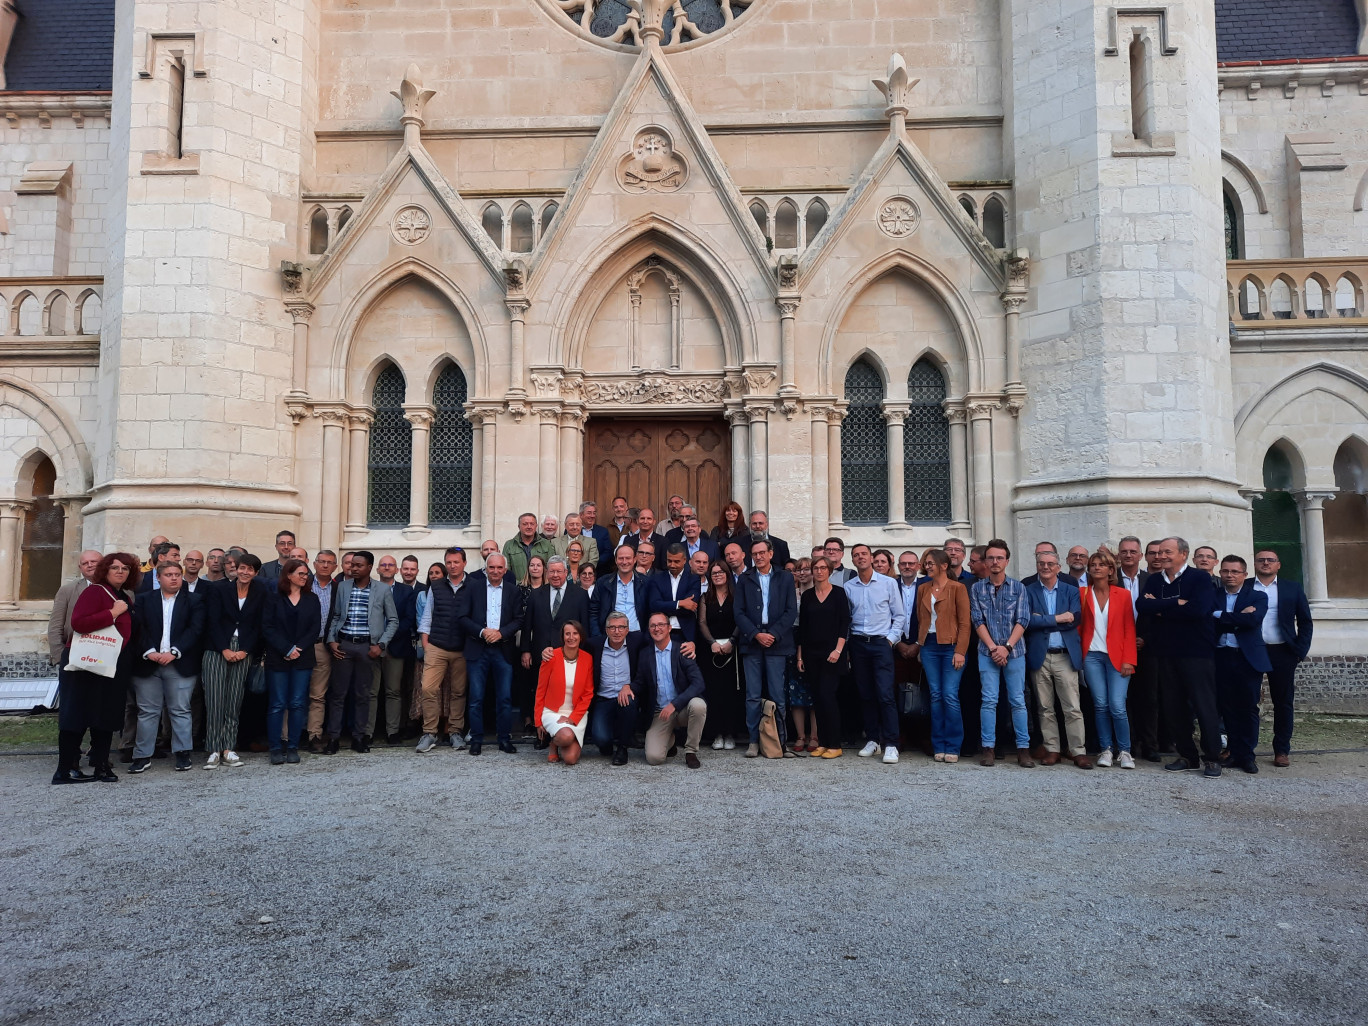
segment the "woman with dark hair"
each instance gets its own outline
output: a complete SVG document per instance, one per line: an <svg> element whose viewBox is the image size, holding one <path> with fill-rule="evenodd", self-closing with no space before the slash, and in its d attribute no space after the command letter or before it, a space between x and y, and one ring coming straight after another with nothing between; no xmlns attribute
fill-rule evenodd
<svg viewBox="0 0 1368 1026"><path fill-rule="evenodd" d="M300 763L299 741L304 723L309 684L315 662L314 644L321 632L321 602L310 586L308 566L303 560L289 559L282 566L276 589L265 606L262 628L265 645L265 667L268 691L267 730L271 764ZM283 742L281 736L288 709L288 741Z"/></svg>
<svg viewBox="0 0 1368 1026"><path fill-rule="evenodd" d="M239 557L235 580L218 582L208 594L205 629L209 640L203 660L203 676L206 716L206 744L209 754L204 768L211 771L222 765L238 768L244 764L233 748L237 735L245 682L252 658L264 647L261 631L263 613L269 594L269 587L257 578L261 565L258 557L247 552Z"/></svg>
<svg viewBox="0 0 1368 1026"><path fill-rule="evenodd" d="M114 553L103 557L73 608L71 622L72 634L89 634L113 626L123 640L113 678L82 670L63 669L60 674L59 731L59 766L52 779L53 785L95 781L118 782L109 758L113 733L122 728L125 703L136 655L130 644L134 627L132 609L141 574L137 557L127 553ZM89 760L94 772L90 776L79 769L82 742L87 729L90 733ZM62 653L62 667L68 664L69 648Z"/></svg>
<svg viewBox="0 0 1368 1026"><path fill-rule="evenodd" d="M815 757L832 759L842 756L841 724L837 692L841 676L849 670L849 655L845 651L851 624L850 606L844 589L831 584L831 562L826 556L820 556L812 560L813 588L803 593L800 602L797 631L799 669L806 674L813 697L819 744L808 751Z"/></svg>
<svg viewBox="0 0 1368 1026"><path fill-rule="evenodd" d="M948 577L949 557L943 549L933 548L924 553L923 564L928 570L929 581L915 590L916 620L919 626L920 660L927 679L931 698L931 737L934 762L957 763L963 740L963 720L959 702L960 684L971 638L970 605L968 592L963 584Z"/></svg>
<svg viewBox="0 0 1368 1026"><path fill-rule="evenodd" d="M704 679L706 701L709 713L705 726L714 733L712 749L735 749L735 737L742 732L744 696L738 672L739 662L736 643L735 598L731 574L725 563L714 559L707 569L708 588L699 609L698 626L699 641L696 647L697 663Z"/></svg>
<svg viewBox="0 0 1368 1026"><path fill-rule="evenodd" d="M415 623L422 623L424 610L431 598L431 585L447 578L444 563L435 562L430 565L426 575L426 583L421 586L415 600ZM409 718L415 721L422 721L422 704L421 683L423 672L425 654L421 643L417 643ZM448 675L444 675L440 696L441 718L448 719L450 698Z"/></svg>
<svg viewBox="0 0 1368 1026"><path fill-rule="evenodd" d="M534 706L539 736L549 740L548 761L575 765L579 760L594 690L592 657L579 647L585 639L584 629L579 621L571 619L562 624L562 645L554 650L552 656L541 665Z"/></svg>
<svg viewBox="0 0 1368 1026"><path fill-rule="evenodd" d="M875 572L887 577L895 577L896 560L891 550L880 548L873 551L872 558L873 568Z"/></svg>
<svg viewBox="0 0 1368 1026"><path fill-rule="evenodd" d="M726 546L733 542L740 543L744 551L749 552L749 532L746 525L744 509L736 502L731 500L722 508L718 525L711 533L711 538L717 545L719 553L725 552Z"/></svg>

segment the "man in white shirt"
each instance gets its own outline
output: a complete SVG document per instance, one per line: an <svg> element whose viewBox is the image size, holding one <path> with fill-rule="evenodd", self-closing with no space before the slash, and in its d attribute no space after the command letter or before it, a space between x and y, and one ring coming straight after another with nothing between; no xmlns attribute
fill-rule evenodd
<svg viewBox="0 0 1368 1026"><path fill-rule="evenodd" d="M138 721L131 773L142 773L150 766L164 707L168 712L172 729L172 747L177 771L187 771L191 768L192 733L191 700L201 654L201 640L205 619L205 604L183 590L183 569L179 563L161 563L159 589L138 594L135 621L139 628L137 643L142 653L133 670L133 683L138 705Z"/></svg>
<svg viewBox="0 0 1368 1026"><path fill-rule="evenodd" d="M1267 675L1274 716L1273 738L1274 766L1281 768L1290 766L1290 744L1293 728L1293 707L1296 667L1308 655L1314 630L1311 612L1304 589L1295 581L1279 577L1281 565L1278 553L1271 549L1262 549L1255 553L1255 590L1267 595L1268 607L1262 623L1261 634L1272 669Z"/></svg>
<svg viewBox="0 0 1368 1026"><path fill-rule="evenodd" d="M856 571L845 583L846 595L851 607L851 664L861 699L867 743L858 755L868 758L882 751L884 764L898 763L899 722L894 687L893 645L900 639L904 625L904 612L899 582L874 572L871 547L862 543L851 548Z"/></svg>

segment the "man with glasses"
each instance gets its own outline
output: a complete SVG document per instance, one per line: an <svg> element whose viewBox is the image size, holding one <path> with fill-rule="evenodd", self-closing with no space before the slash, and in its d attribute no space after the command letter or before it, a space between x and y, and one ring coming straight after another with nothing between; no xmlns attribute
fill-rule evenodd
<svg viewBox="0 0 1368 1026"><path fill-rule="evenodd" d="M773 562L782 567L790 561L790 550L787 541L770 534L767 513L763 510L756 510L751 512L749 520L749 528L752 541L761 538L768 538L773 548Z"/></svg>
<svg viewBox="0 0 1368 1026"><path fill-rule="evenodd" d="M956 536L946 539L942 547L950 561L947 573L949 579L957 581L969 588L977 579L969 569L964 565L967 558L967 553L965 542Z"/></svg>
<svg viewBox="0 0 1368 1026"><path fill-rule="evenodd" d="M209 550L205 559L204 579L211 583L217 582L225 579L224 564L226 554L224 549L215 547Z"/></svg>
<svg viewBox="0 0 1368 1026"><path fill-rule="evenodd" d="M857 573L846 581L845 590L851 613L850 637L851 667L860 695L867 742L857 755L866 759L881 753L883 764L898 763L899 720L894 687L893 645L902 637L905 616L899 582L873 571L873 553L868 545L861 543L851 549Z"/></svg>
<svg viewBox="0 0 1368 1026"><path fill-rule="evenodd" d="M613 766L625 765L628 760L628 750L634 737L638 711L636 696L631 686L632 676L646 641L644 633L629 631L629 619L625 613L614 611L608 614L603 634L589 639L585 647L593 661L594 695L590 708L589 737L605 757L611 755Z"/></svg>
<svg viewBox="0 0 1368 1026"><path fill-rule="evenodd" d="M1228 755L1221 765L1241 769L1250 775L1259 772L1254 754L1258 742L1259 724L1258 706L1263 675L1271 670L1262 636L1262 624L1267 612L1267 593L1256 590L1255 583L1247 580L1247 563L1238 555L1227 555L1220 564L1221 594L1212 615L1216 622L1215 666L1221 715L1228 739Z"/></svg>
<svg viewBox="0 0 1368 1026"><path fill-rule="evenodd" d="M838 537L828 537L823 544L823 552L832 565L830 577L830 583L835 586L843 586L848 579L855 574L855 571L842 565L845 549L844 541Z"/></svg>
<svg viewBox="0 0 1368 1026"><path fill-rule="evenodd" d="M1290 743L1293 730L1293 708L1296 667L1308 654L1313 634L1313 622L1305 592L1298 582L1278 577L1281 566L1277 551L1265 548L1255 553L1255 589L1267 596L1267 611L1262 621L1261 632L1271 669L1267 675L1274 712L1273 745L1275 768L1290 766Z"/></svg>
<svg viewBox="0 0 1368 1026"><path fill-rule="evenodd" d="M274 545L278 558L269 562L264 562L258 576L274 589L279 580L279 576L284 564L290 557L290 553L296 544L295 534L288 530L283 530L277 533Z"/></svg>
<svg viewBox="0 0 1368 1026"><path fill-rule="evenodd" d="M737 587L734 606L737 630L741 639L741 652L746 690L746 724L750 736L746 758L758 758L763 699L766 691L776 706L775 717L780 743L786 755L791 755L785 743L786 697L785 671L787 660L796 653L794 630L797 618L797 594L793 575L784 569L773 567L773 544L765 537L751 543L752 568L742 575Z"/></svg>
<svg viewBox="0 0 1368 1026"><path fill-rule="evenodd" d="M1079 769L1093 769L1093 763L1086 753L1086 735L1079 691L1079 681L1083 658L1077 627L1082 614L1080 590L1068 575L1061 575L1059 559L1055 553L1046 550L1036 556L1037 580L1026 588L1029 611L1026 639L1026 665L1037 700L1043 746L1042 765L1055 765L1061 760L1061 737L1055 707L1057 697L1062 709L1069 756Z"/></svg>
<svg viewBox="0 0 1368 1026"><path fill-rule="evenodd" d="M1006 541L994 538L985 545L983 560L988 575L970 589L972 627L979 640L978 659L981 683L980 729L981 733L981 766L994 766L995 758L997 705L1000 686L1005 682L1010 708L1019 766L1029 769L1035 765L1030 756L1028 722L1024 692L1026 676L1024 634L1031 618L1025 588L1021 582L1007 576L1006 569L1011 555Z"/></svg>
<svg viewBox="0 0 1368 1026"><path fill-rule="evenodd" d="M653 713L645 741L645 757L648 764L658 766L677 752L676 731L683 728L686 732L685 761L689 769L701 768L698 751L707 712L703 679L695 661L683 655L672 638L668 618L662 613L655 613L649 619L649 632L652 644L644 647L639 656L633 692L640 695L641 703Z"/></svg>

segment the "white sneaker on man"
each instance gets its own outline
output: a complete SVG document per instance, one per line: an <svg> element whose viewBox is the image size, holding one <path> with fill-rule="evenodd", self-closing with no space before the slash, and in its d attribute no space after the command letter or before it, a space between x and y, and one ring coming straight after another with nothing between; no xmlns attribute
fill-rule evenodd
<svg viewBox="0 0 1368 1026"><path fill-rule="evenodd" d="M736 746L736 742L731 736L727 736L724 741L724 749L728 751L734 750Z"/></svg>
<svg viewBox="0 0 1368 1026"><path fill-rule="evenodd" d="M899 755L896 747L890 745L885 748L882 760L883 764L897 764L899 760Z"/></svg>
<svg viewBox="0 0 1368 1026"><path fill-rule="evenodd" d="M416 747L416 752L423 754L430 752L435 746L435 740L432 735L424 733Z"/></svg>
<svg viewBox="0 0 1368 1026"><path fill-rule="evenodd" d="M217 751L209 754L206 763L203 768L208 771L218 768L220 761L220 755Z"/></svg>
<svg viewBox="0 0 1368 1026"><path fill-rule="evenodd" d="M1124 769L1135 769L1135 763L1132 754L1128 751L1122 750L1119 755L1117 762L1118 766Z"/></svg>
<svg viewBox="0 0 1368 1026"><path fill-rule="evenodd" d="M867 758L879 754L882 750L880 746L875 742L871 740L857 753L860 758Z"/></svg>
<svg viewBox="0 0 1368 1026"><path fill-rule="evenodd" d="M223 765L232 768L239 768L245 765L235 751L230 750L223 752Z"/></svg>
<svg viewBox="0 0 1368 1026"><path fill-rule="evenodd" d="M713 751L719 751L723 750L725 742L723 736L719 735L714 740L711 746Z"/></svg>
<svg viewBox="0 0 1368 1026"><path fill-rule="evenodd" d="M1102 768L1110 768L1113 764L1113 754L1110 749L1106 749L1099 756L1096 763L1097 767Z"/></svg>

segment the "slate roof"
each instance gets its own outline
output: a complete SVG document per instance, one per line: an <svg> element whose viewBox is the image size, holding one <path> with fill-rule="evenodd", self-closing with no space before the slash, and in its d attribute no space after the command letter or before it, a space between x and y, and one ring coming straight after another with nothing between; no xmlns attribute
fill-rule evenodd
<svg viewBox="0 0 1368 1026"><path fill-rule="evenodd" d="M5 63L6 89L14 91L95 91L111 89L115 0L17 0L16 6L20 14Z"/></svg>
<svg viewBox="0 0 1368 1026"><path fill-rule="evenodd" d="M1253 60L1308 59L1356 54L1359 30L1354 0L1215 0L1218 61L1222 63Z"/></svg>

